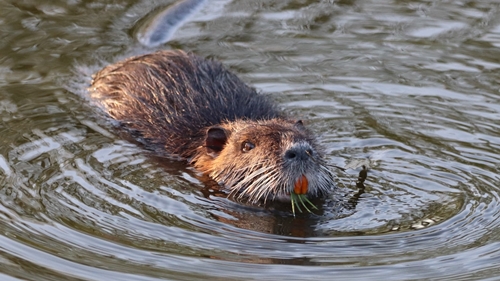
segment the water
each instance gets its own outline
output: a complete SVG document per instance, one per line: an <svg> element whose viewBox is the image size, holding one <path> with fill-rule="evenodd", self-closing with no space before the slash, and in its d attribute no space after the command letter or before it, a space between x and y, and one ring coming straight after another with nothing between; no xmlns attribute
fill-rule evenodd
<svg viewBox="0 0 500 281"><path fill-rule="evenodd" d="M203 186L197 173L182 163L158 159L127 140L102 119L85 98L90 73L119 58L154 50L142 47L133 39L144 16L172 3L156 1L60 1L27 0L0 2L0 280L330 280L334 279L385 280L496 280L500 274L500 199L497 191L500 181L500 95L498 91L500 62L500 5L495 1L226 1L210 1L175 33L163 49L179 48L219 60L256 88L275 99L289 115L305 120L307 126L318 134L330 164L352 168L339 175L339 191L325 200L316 215L299 215L295 218L285 212L233 202ZM369 164L370 170L365 192L360 194L353 183L362 164Z"/></svg>

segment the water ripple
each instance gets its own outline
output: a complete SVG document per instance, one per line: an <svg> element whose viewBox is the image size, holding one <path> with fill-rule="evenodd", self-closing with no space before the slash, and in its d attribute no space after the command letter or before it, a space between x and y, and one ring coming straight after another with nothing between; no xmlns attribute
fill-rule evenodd
<svg viewBox="0 0 500 281"><path fill-rule="evenodd" d="M132 36L144 15L163 5L160 1L136 4L126 0L104 1L69 1L62 3L28 1L0 4L0 29L5 30L0 47L0 203L0 280L49 280L332 280L410 280L432 279L447 280L496 279L500 272L499 230L500 200L498 189L500 164L500 99L497 73L500 51L499 4L494 1L444 2L343 1L311 2L281 1L256 3L245 1L219 1L203 8L183 25L163 48L179 48L219 59L245 80L276 100L288 115L301 119L318 135L330 164L349 168L344 172L338 171L338 189L323 201L315 214L290 215L289 206L252 206L232 200L203 184L203 176L182 163L156 157L131 142L98 115L84 98L89 81L89 73L115 58L148 51L138 47ZM370 167L365 190L359 190L354 183L362 164Z"/></svg>

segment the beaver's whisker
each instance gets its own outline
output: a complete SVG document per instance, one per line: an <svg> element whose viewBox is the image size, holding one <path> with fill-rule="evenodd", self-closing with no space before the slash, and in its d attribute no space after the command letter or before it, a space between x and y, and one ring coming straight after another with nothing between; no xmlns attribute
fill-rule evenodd
<svg viewBox="0 0 500 281"><path fill-rule="evenodd" d="M249 196L251 200L257 201L261 198L262 192L266 192L264 191L273 189L266 185L270 182L273 182L276 173L277 172L273 171L271 173L259 174L259 177L256 179L254 181L248 188L249 192L245 192L245 195Z"/></svg>
<svg viewBox="0 0 500 281"><path fill-rule="evenodd" d="M250 197L250 200L254 201L258 201L261 197L263 192L264 192L271 189L267 184L268 184L270 180L271 182L274 175L270 174L264 176L260 176L258 180L251 186L251 191L246 194Z"/></svg>
<svg viewBox="0 0 500 281"><path fill-rule="evenodd" d="M260 175L267 172L270 168L268 167L262 167L253 171L249 171L252 173L245 173L245 176L242 181L239 182L240 185L243 185L247 183L248 182L254 181L254 177L258 175Z"/></svg>
<svg viewBox="0 0 500 281"><path fill-rule="evenodd" d="M255 188L258 192L254 194L256 195L251 194L256 198L253 200L257 201L264 197L264 201L268 200L267 199L267 194L273 190L273 188L267 185L270 182L275 182L278 175L278 174L279 173L275 172L269 175L261 176L262 177L260 178L264 180L258 180L260 181L258 187L260 188Z"/></svg>
<svg viewBox="0 0 500 281"><path fill-rule="evenodd" d="M273 188L269 187L266 188L262 190L266 191L263 193L265 194L258 195L262 198L264 198L264 202L266 203L268 198L272 191L274 191ZM273 178L269 177L269 181L272 182L279 182L279 174L275 174L277 175L273 175ZM279 193L275 191L274 194Z"/></svg>
<svg viewBox="0 0 500 281"><path fill-rule="evenodd" d="M238 189L242 194L248 193L250 189L251 190L253 185L254 185L256 180L255 177L263 173L267 172L267 169L257 169L259 170L253 172L249 174L244 174L243 180L240 181L235 185L230 188Z"/></svg>

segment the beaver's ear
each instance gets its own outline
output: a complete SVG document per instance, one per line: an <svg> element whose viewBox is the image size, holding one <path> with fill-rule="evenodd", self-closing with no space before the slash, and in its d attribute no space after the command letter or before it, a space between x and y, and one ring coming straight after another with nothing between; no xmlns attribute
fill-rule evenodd
<svg viewBox="0 0 500 281"><path fill-rule="evenodd" d="M305 127L302 120L298 119L300 120L295 121L294 126L302 129L305 128Z"/></svg>
<svg viewBox="0 0 500 281"><path fill-rule="evenodd" d="M214 126L210 128L209 128L206 134L205 145L208 154L214 154L214 156L218 154L224 147L228 139L229 135L229 134L226 129L223 128L219 126Z"/></svg>

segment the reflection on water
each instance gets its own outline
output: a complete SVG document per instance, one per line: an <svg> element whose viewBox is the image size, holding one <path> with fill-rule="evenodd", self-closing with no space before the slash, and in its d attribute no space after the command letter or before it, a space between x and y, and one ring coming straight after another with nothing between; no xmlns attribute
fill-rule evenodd
<svg viewBox="0 0 500 281"><path fill-rule="evenodd" d="M251 85L272 96L289 115L302 119L319 135L330 164L349 168L346 173L339 172L339 191L322 201L319 212L292 217L287 206L252 206L226 199L216 189L202 185L203 177L182 163L157 158L132 143L106 122L84 98L91 73L107 63L131 54L153 51L139 46L132 37L142 17L165 6L162 1L42 1L0 2L0 198L0 272L2 280L98 280L293 279L302 280L359 279L386 280L419 279L460 280L496 278L500 272L499 224L500 199L498 195L500 160L500 96L498 92L500 60L500 5L493 1L444 2L440 1L212 1L175 32L170 42L158 48L179 48L218 59ZM354 185L362 163L371 165L364 194Z"/></svg>

